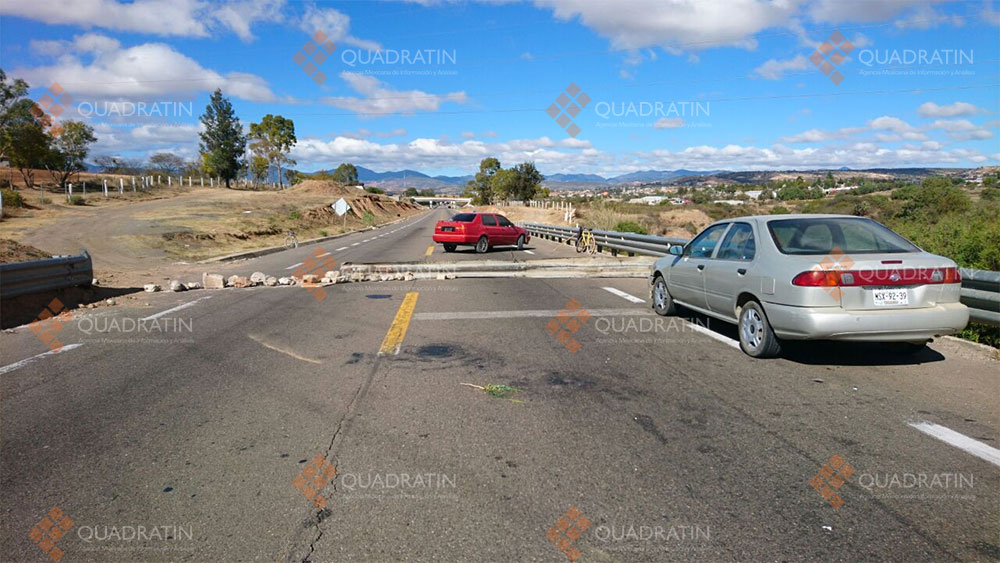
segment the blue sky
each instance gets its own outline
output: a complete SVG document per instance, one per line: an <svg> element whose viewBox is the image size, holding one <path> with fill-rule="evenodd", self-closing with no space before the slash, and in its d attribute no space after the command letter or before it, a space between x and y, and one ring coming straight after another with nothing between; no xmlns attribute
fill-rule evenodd
<svg viewBox="0 0 1000 563"><path fill-rule="evenodd" d="M86 119L100 137L91 154L141 158L157 152L173 152L190 159L197 156L197 118L215 87L230 96L245 126L270 112L294 119L299 142L292 153L300 169L310 171L349 162L379 170L416 169L433 174L468 174L487 156L498 156L505 165L532 159L543 173L593 173L609 176L644 169L776 169L840 167L979 166L1000 164L1000 7L988 2L734 0L713 2L705 0L539 0L533 3L225 1L8 0L0 5L0 65L12 76L28 79L36 100L56 81L74 98L60 119ZM328 78L319 86L292 58L319 28L337 47L319 68ZM590 101L572 121L580 131L573 137L545 111L570 84L577 84ZM836 85L809 58L836 30L853 46L835 67L844 78ZM142 101L146 115L114 115L131 112Z"/></svg>

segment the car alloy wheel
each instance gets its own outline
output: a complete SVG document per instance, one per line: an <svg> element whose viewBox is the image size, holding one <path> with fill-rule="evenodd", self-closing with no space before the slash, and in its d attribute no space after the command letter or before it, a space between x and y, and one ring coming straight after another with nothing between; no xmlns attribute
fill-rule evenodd
<svg viewBox="0 0 1000 563"><path fill-rule="evenodd" d="M760 347L764 337L764 331L763 320L755 309L747 309L741 320L741 332L744 341L749 348L756 350Z"/></svg>
<svg viewBox="0 0 1000 563"><path fill-rule="evenodd" d="M676 307L670 295L663 277L658 275L654 281L652 293L654 311L658 314L663 316L675 314Z"/></svg>
<svg viewBox="0 0 1000 563"><path fill-rule="evenodd" d="M477 253L483 253L487 252L489 244L488 239L484 236L478 240L475 248Z"/></svg>

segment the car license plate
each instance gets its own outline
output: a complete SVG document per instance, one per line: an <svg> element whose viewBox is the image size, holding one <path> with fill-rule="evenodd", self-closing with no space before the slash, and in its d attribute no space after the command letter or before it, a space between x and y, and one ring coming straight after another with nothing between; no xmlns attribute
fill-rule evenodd
<svg viewBox="0 0 1000 563"><path fill-rule="evenodd" d="M873 289L873 300L875 306L891 306L908 305L908 293L906 289Z"/></svg>
<svg viewBox="0 0 1000 563"><path fill-rule="evenodd" d="M450 227L447 226L443 227L441 229L442 232L452 232L455 230L454 227Z"/></svg>

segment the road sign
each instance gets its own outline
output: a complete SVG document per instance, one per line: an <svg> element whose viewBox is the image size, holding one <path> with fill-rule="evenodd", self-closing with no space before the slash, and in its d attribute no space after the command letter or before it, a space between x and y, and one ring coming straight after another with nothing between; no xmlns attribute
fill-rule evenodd
<svg viewBox="0 0 1000 563"><path fill-rule="evenodd" d="M331 205L331 206L337 214L338 216L342 216L350 210L349 204L341 197L338 201Z"/></svg>

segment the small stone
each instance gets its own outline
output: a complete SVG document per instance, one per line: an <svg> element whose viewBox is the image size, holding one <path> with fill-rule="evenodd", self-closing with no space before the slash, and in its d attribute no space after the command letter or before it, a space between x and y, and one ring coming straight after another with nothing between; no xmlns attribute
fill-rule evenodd
<svg viewBox="0 0 1000 563"><path fill-rule="evenodd" d="M306 284L314 284L319 283L319 277L313 274L306 274L302 276L301 283Z"/></svg>
<svg viewBox="0 0 1000 563"><path fill-rule="evenodd" d="M176 292L184 291L188 288L183 283L177 280L173 280L169 282L169 286L170 290Z"/></svg>
<svg viewBox="0 0 1000 563"><path fill-rule="evenodd" d="M320 279L320 283L325 284L330 284L335 283L334 280L336 278L324 277Z"/></svg>
<svg viewBox="0 0 1000 563"><path fill-rule="evenodd" d="M94 303L88 303L85 308L92 309L96 306L95 305Z"/></svg>
<svg viewBox="0 0 1000 563"><path fill-rule="evenodd" d="M245 276L233 275L228 280L228 285L235 288L243 288L252 287L253 284L251 283L250 279Z"/></svg>
<svg viewBox="0 0 1000 563"><path fill-rule="evenodd" d="M255 285L259 285L265 282L267 276L263 273L258 271L251 274L250 281Z"/></svg>
<svg viewBox="0 0 1000 563"><path fill-rule="evenodd" d="M414 274L411 272L406 272L403 277L404 281L413 281L415 278Z"/></svg>
<svg viewBox="0 0 1000 563"><path fill-rule="evenodd" d="M457 276L453 273L447 273L446 275L445 273L445 278L449 280L457 278L455 277Z"/></svg>
<svg viewBox="0 0 1000 563"><path fill-rule="evenodd" d="M116 300L112 298L110 298L105 301L107 305L112 306L116 304Z"/></svg>
<svg viewBox="0 0 1000 563"><path fill-rule="evenodd" d="M292 278L286 277L282 277L278 279L278 284L284 286L292 285L294 284L294 280Z"/></svg>
<svg viewBox="0 0 1000 563"><path fill-rule="evenodd" d="M445 280L446 278L445 274L443 273L437 273L436 278L438 280Z"/></svg>
<svg viewBox="0 0 1000 563"><path fill-rule="evenodd" d="M279 285L279 279L273 276L267 276L264 281L264 285L269 287L273 287Z"/></svg>
<svg viewBox="0 0 1000 563"><path fill-rule="evenodd" d="M97 278L93 278L92 281L92 285L95 286L99 286L99 281Z"/></svg>
<svg viewBox="0 0 1000 563"><path fill-rule="evenodd" d="M146 284L143 286L145 292L159 292L161 289L159 285L155 284Z"/></svg>
<svg viewBox="0 0 1000 563"><path fill-rule="evenodd" d="M334 271L327 271L324 275L323 277L328 278L334 279L338 277L339 273L340 272Z"/></svg>
<svg viewBox="0 0 1000 563"><path fill-rule="evenodd" d="M206 289L223 289L226 285L224 277L218 274L213 274L203 273L202 284Z"/></svg>
<svg viewBox="0 0 1000 563"><path fill-rule="evenodd" d="M200 282L186 282L184 285L190 290L199 289L203 288Z"/></svg>

